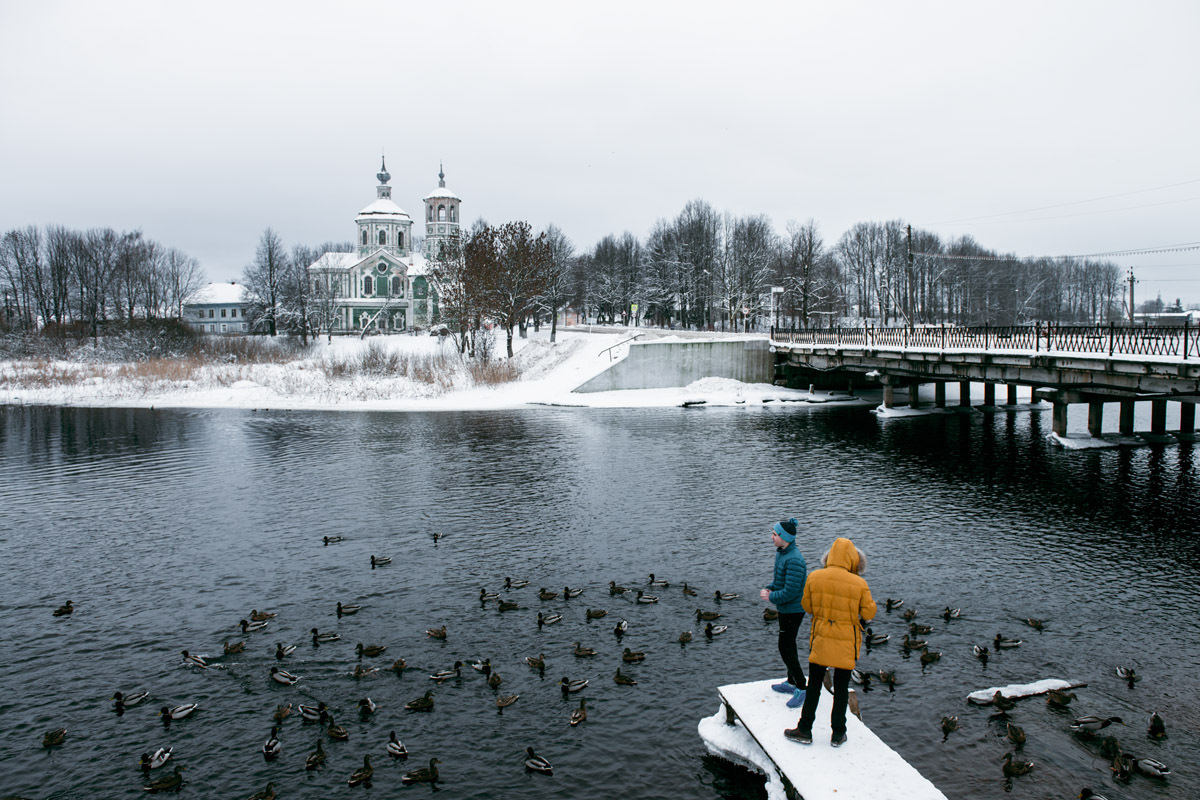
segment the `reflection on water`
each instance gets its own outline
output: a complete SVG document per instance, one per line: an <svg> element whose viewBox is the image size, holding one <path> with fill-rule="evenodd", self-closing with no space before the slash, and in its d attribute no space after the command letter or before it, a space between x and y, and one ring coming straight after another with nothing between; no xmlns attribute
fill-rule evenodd
<svg viewBox="0 0 1200 800"><path fill-rule="evenodd" d="M868 577L877 598L904 597L944 658L926 670L896 647L904 621L882 612L873 627L894 639L860 659L863 669L897 669L898 689L863 694L863 719L951 797L1003 796L1003 728L964 700L971 690L1053 676L1087 682L1071 713L1122 716L1122 746L1177 767L1169 783L1141 778L1110 796L1195 797L1200 783L1186 768L1198 748L1200 627L1193 609L1200 583L1195 453L1191 446L1068 453L1048 447L1040 412L880 421L860 409L735 408L731 409L563 410L429 414L368 414L0 408L0 540L6 554L5 635L0 642L1 794L68 797L140 795L139 754L172 744L193 796L248 795L272 779L288 797L327 797L369 753L377 755L375 786L390 793L404 771L437 756L450 797L580 797L605 787L632 797L761 797L762 780L705 756L694 723L717 710L716 685L777 675L773 625L763 623L756 590L770 575L769 523L791 515L803 521L802 550L813 565L835 535L849 536L872 557ZM1012 789L1031 797L1070 796L1111 783L1096 744L1068 734L1069 718L1032 699L1012 713L1029 737L1021 754L1039 764ZM291 716L281 725L282 757L267 763L259 751L278 703L326 701L351 741L326 743L330 764L315 774L302 768L320 733ZM426 674L472 658L490 658L518 702L498 715L491 690L474 670L435 688ZM731 631L711 642L675 643L716 588L744 596L721 607ZM388 645L379 667L401 656L420 669L354 679L358 642ZM556 682L564 675L588 680L589 721L573 729ZM651 607L608 596L608 581L643 589L651 571L676 583ZM505 576L528 578L531 586L505 595L522 606L503 615L478 603L479 588L500 589ZM284 666L302 679L290 689L268 680L276 641L300 645ZM622 646L648 651L631 688L612 682ZM1026 640L981 666L970 651L999 633ZM151 690L153 700L118 717L107 700L114 690ZM266 633L243 636L236 623L255 608L278 612ZM526 774L520 764L527 745L556 764L554 778ZM154 710L198 701L197 716L164 729ZM409 764L388 764L383 747L393 729L413 753ZM1166 717L1170 738L1158 744L1145 738L1146 719L1155 708ZM428 688L435 690L435 712L415 715L401 708ZM537 588L585 587L578 599L537 600ZM214 657L206 672L182 667L181 648ZM69 729L66 745L44 752L40 736L57 726ZM1116 665L1134 665L1142 679L1131 689L1113 675ZM341 632L342 641L313 648L308 630ZM938 721L959 714L963 728L943 742ZM221 658L222 641L248 641L245 654ZM549 666L544 676L525 666L524 657L543 653ZM538 631L537 611L563 613L563 621ZM381 706L372 719L354 713L363 695ZM335 618L337 601L366 606L354 617ZM963 607L963 618L946 624L938 612L946 605ZM49 613L68 598L79 610L63 620ZM576 640L600 651L593 659L570 655ZM444 623L451 634L444 644L423 633ZM1026 616L1048 619L1044 634L1023 626ZM393 556L392 566L371 571L370 555ZM631 623L623 643L611 631L620 617ZM703 592L697 600L677 590L684 580ZM606 619L585 621L586 608L606 608ZM326 547L320 537L337 534L347 541Z"/></svg>

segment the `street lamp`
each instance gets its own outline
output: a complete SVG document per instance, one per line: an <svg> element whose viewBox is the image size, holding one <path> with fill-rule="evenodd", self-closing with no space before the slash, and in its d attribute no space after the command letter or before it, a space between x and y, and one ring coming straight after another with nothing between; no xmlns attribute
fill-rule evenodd
<svg viewBox="0 0 1200 800"><path fill-rule="evenodd" d="M780 327L780 316L782 299L782 295L785 290L783 286L771 286L771 297L773 314L776 328Z"/></svg>

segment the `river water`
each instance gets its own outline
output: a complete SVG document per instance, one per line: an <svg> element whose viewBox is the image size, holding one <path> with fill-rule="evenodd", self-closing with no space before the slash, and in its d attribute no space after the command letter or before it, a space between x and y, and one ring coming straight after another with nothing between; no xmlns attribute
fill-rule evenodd
<svg viewBox="0 0 1200 800"><path fill-rule="evenodd" d="M695 724L718 709L715 686L780 675L773 623L764 623L757 591L771 572L770 523L786 515L801 519L800 546L811 568L835 536L850 536L871 558L867 577L882 608L873 628L894 638L860 659L862 669L896 669L899 686L862 694L862 719L950 797L1072 797L1088 785L1114 799L1200 797L1194 754L1200 751L1200 546L1196 452L1192 445L1068 453L1047 446L1049 415L1041 412L880 421L862 408L765 407L623 410L544 409L506 412L401 414L0 408L0 537L5 561L0 658L0 795L64 798L141 796L140 753L172 745L191 797L243 797L274 780L282 798L329 798L369 753L376 768L373 790L393 796L405 771L437 757L446 797L758 798L763 780L706 755ZM1027 699L1012 713L1029 737L1018 753L1038 765L1004 792L1004 727L964 701L969 691L1046 677L1086 681L1068 714ZM1067 730L1072 715L1122 716L1117 735L1126 751L1166 762L1176 774L1115 787L1096 745ZM281 724L282 755L270 763L260 753L278 703L326 703L351 734L348 743L326 740L327 766L306 773L303 760L323 734L293 714ZM886 597L903 597L944 657L926 670L897 646L906 623L882 609ZM473 669L438 687L426 675L474 658L489 658L518 702L498 714L493 691ZM650 572L672 582L654 606L608 595L608 582L646 590ZM720 609L729 632L680 646L681 631L701 632L695 609ZM378 675L355 679L356 643L387 645ZM1026 642L981 666L970 650L999 632ZM276 641L299 645L282 665L301 679L288 688L269 679ZM639 684L619 687L612 679L624 645L648 653L643 663L623 667ZM531 745L555 765L553 777L524 772L522 752ZM276 612L265 632L242 635L237 624L254 609ZM143 689L153 698L118 717L109 696ZM198 702L196 715L163 727L157 708ZM408 763L390 763L383 749L393 729L410 751ZM481 586L521 605L507 614L477 600ZM1151 742L1145 724L1155 709L1167 720L1169 738ZM591 681L582 694L564 700L557 685L561 676ZM579 598L538 600L538 588L583 587ZM405 712L403 705L432 687L432 713ZM41 736L57 726L69 730L63 746L43 750ZM589 701L589 719L575 728L567 720L580 695ZM207 671L183 665L182 649L211 657ZM342 634L339 642L312 647L313 627ZM1113 674L1117 666L1134 666L1141 679L1131 688ZM370 719L355 714L358 699L369 696L380 706ZM943 741L939 720L957 714L962 728ZM245 654L222 657L224 641L248 641ZM538 630L536 612L563 614L562 622ZM418 667L399 676L385 669L399 656ZM364 605L358 615L336 618L338 601ZM541 652L548 664L543 676L523 661ZM530 580L526 588L503 592L505 576ZM69 598L78 610L59 619L50 612ZM585 659L571 654L577 640L599 652ZM1021 624L1029 616L1047 620L1043 634ZM391 556L393 564L372 571L370 555ZM630 623L623 643L611 631L621 617ZM945 606L962 607L962 619L942 621ZM608 610L604 619L585 621L587 608ZM683 580L700 590L699 599L682 595ZM742 594L717 605L714 590ZM445 624L445 643L424 633Z"/></svg>

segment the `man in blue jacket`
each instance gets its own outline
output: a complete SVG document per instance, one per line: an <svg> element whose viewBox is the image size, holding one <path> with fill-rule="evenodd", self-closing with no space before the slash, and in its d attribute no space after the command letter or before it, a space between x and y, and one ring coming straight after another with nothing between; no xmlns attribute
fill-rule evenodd
<svg viewBox="0 0 1200 800"><path fill-rule="evenodd" d="M787 702L788 707L797 708L804 704L806 681L797 652L797 635L805 615L802 602L807 573L806 563L795 542L798 529L798 520L791 518L774 524L772 532L772 541L776 549L773 582L760 591L760 598L775 605L779 613L779 629L778 648L787 670L787 681L771 686L775 691L793 695Z"/></svg>

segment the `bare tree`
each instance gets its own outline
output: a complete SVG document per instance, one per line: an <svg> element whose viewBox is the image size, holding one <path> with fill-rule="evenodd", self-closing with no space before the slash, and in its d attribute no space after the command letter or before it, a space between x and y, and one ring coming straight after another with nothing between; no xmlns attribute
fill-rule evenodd
<svg viewBox="0 0 1200 800"><path fill-rule="evenodd" d="M556 342L556 337L558 310L565 304L570 290L571 269L574 258L574 244L557 226L549 225L544 234L550 255L546 278L546 288L540 298L540 304L549 315L551 322L550 342Z"/></svg>
<svg viewBox="0 0 1200 800"><path fill-rule="evenodd" d="M253 262L246 267L243 274L243 281L251 296L251 307L252 320L256 326L265 326L270 336L277 336L277 324L280 311L280 295L288 272L289 258L281 239L269 226L261 236Z"/></svg>

